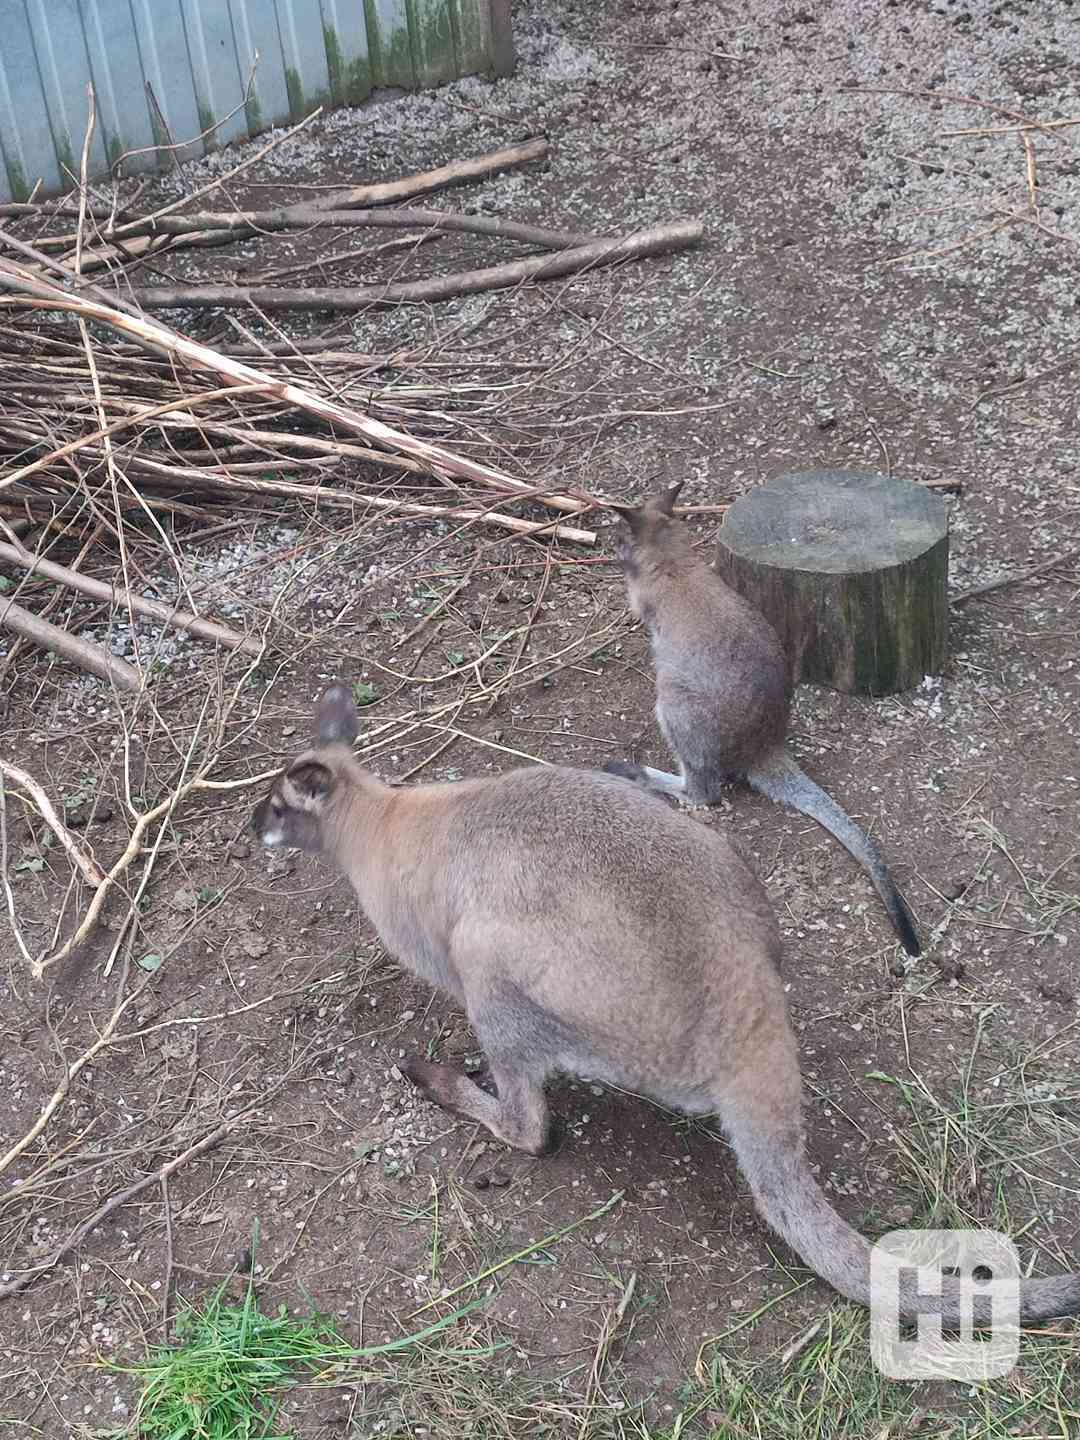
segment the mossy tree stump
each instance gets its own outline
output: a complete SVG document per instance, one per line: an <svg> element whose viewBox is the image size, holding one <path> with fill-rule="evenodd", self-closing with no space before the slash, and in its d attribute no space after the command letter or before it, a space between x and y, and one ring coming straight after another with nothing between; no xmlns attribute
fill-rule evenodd
<svg viewBox="0 0 1080 1440"><path fill-rule="evenodd" d="M925 487L871 473L822 469L787 474L740 497L728 511L718 539L716 565L718 574L765 615L778 633L792 662L794 679L820 683L848 693L883 694L911 688L944 667L947 656L948 519L945 504Z"/></svg>

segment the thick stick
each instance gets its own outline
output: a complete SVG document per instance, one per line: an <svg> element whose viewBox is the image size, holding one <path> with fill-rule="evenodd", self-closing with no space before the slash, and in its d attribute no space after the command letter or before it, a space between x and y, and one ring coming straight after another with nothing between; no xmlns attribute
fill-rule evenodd
<svg viewBox="0 0 1080 1440"><path fill-rule="evenodd" d="M81 574L57 563L6 543L0 542L0 558L109 604L122 605L128 609L153 618L172 628L187 631L199 637L254 656L261 655L262 646L257 640L247 637L228 627L196 616L162 602L134 595L124 589Z"/></svg>
<svg viewBox="0 0 1080 1440"><path fill-rule="evenodd" d="M618 240L603 240L555 253L419 281L348 287L307 288L292 290L269 287L212 286L138 287L133 292L138 302L146 308L241 308L349 311L365 308L393 308L406 303L431 303L463 295L518 286L524 283L574 274L590 268L650 257L688 248L702 239L703 227L697 222L656 227Z"/></svg>
<svg viewBox="0 0 1080 1440"><path fill-rule="evenodd" d="M550 250L565 250L595 241L596 237L578 232L559 231L491 217L462 215L422 209L324 209L309 204L262 211L208 212L168 216L147 223L147 234L123 241L122 249L114 246L86 250L83 271L142 257L163 245L163 237L184 237L179 243L167 246L171 249L195 246L214 247L258 234L323 227L412 229L475 234L537 246Z"/></svg>
<svg viewBox="0 0 1080 1440"><path fill-rule="evenodd" d="M230 385L259 388L290 406L300 408L333 425L361 435L388 450L400 452L418 460L440 478L450 475L484 484L505 495L523 493L548 507L576 514L591 507L591 499L578 500L564 494L538 494L535 486L391 427L368 416L230 358L146 318L131 316L110 307L65 292L52 284L0 261L0 287L23 297L18 303L36 308L65 310L124 333L145 347L182 359L194 368L216 372ZM51 457L43 457L0 479L0 491L51 463ZM79 448L76 441L61 448L53 455Z"/></svg>
<svg viewBox="0 0 1080 1440"><path fill-rule="evenodd" d="M92 857L87 854L61 820L44 790L28 773L0 757L0 769L7 778L30 796L40 813L88 884L96 889L105 882L105 875Z"/></svg>
<svg viewBox="0 0 1080 1440"><path fill-rule="evenodd" d="M451 187L490 177L500 172L542 159L548 154L548 142L541 137L519 145L507 147L468 160L456 161L436 169L394 181L335 190L324 198L310 203L304 208L315 210L350 210L362 207L386 206ZM136 220L104 231L105 239L118 240L164 232L166 214ZM76 244L76 236L72 234L49 240L49 249ZM180 206L170 206L169 211Z"/></svg>
<svg viewBox="0 0 1080 1440"><path fill-rule="evenodd" d="M85 670L125 690L137 691L142 687L139 673L130 665L93 642L77 638L48 621L41 619L14 602L0 599L0 625L44 648L51 650Z"/></svg>

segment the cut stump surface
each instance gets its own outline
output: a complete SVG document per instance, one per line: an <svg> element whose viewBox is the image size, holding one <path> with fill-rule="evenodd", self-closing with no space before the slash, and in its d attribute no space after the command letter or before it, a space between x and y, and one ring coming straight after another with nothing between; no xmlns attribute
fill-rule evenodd
<svg viewBox="0 0 1080 1440"><path fill-rule="evenodd" d="M794 679L821 683L848 693L883 694L908 689L943 669L947 658L948 513L945 504L925 487L873 473L822 469L786 474L742 496L729 508L717 544L716 570L722 578L762 612L777 631L792 663Z"/></svg>

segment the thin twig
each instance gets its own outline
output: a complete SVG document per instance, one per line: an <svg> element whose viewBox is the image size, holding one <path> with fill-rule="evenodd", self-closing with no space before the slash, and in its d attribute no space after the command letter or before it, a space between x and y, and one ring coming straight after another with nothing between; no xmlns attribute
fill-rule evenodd
<svg viewBox="0 0 1080 1440"><path fill-rule="evenodd" d="M203 619L160 601L135 595L123 589L92 578L28 551L23 546L0 542L0 559L21 566L32 574L36 573L110 605L123 604L132 612L153 618L170 627L188 632L201 638L255 656L262 655L262 643L219 623Z"/></svg>
<svg viewBox="0 0 1080 1440"><path fill-rule="evenodd" d="M14 601L0 598L0 628L6 628L39 646L52 651L90 673L106 680L120 689L138 692L142 683L139 673L132 666L94 642L74 636L67 631L32 613Z"/></svg>
<svg viewBox="0 0 1080 1440"><path fill-rule="evenodd" d="M1024 571L998 578L966 589L951 597L951 604L958 605L974 597L1016 584L1022 583L1053 570L1080 555L1080 546L1062 553L1049 560Z"/></svg>
<svg viewBox="0 0 1080 1440"><path fill-rule="evenodd" d="M184 1165L215 1148L249 1117L255 1106L255 1101L237 1115L225 1121L200 1140L157 1169L111 1197L71 1230L50 1258L0 1287L0 1302L21 1293L35 1281L51 1271L99 1225L119 1208L153 1185L160 1185Z"/></svg>
<svg viewBox="0 0 1080 1440"><path fill-rule="evenodd" d="M8 865L8 843L5 774L4 768L0 765L0 878L3 884L9 917L9 924L18 947L26 962L32 965L32 956L24 940L18 920L14 896L11 884Z"/></svg>
<svg viewBox="0 0 1080 1440"><path fill-rule="evenodd" d="M83 848L60 819L51 801L38 782L23 769L0 757L0 772L30 796L45 822L53 832L87 883L95 889L104 883L105 876L98 864Z"/></svg>
<svg viewBox="0 0 1080 1440"><path fill-rule="evenodd" d="M295 385L248 366L153 321L131 317L111 308L64 292L46 281L32 277L0 260L0 287L20 296L33 307L69 311L87 320L95 320L127 335L145 347L172 356L198 369L215 372L239 387L262 389L265 394L349 431L360 434L392 451L402 452L422 462L438 476L450 475L488 485L504 493L525 492L549 507L577 514L591 502L539 491L515 477L467 459ZM0 490L45 467L39 459L0 480ZM60 449L67 453L78 447L78 442ZM555 262L565 259L564 254L545 258Z"/></svg>
<svg viewBox="0 0 1080 1440"><path fill-rule="evenodd" d="M150 977L131 992L126 998L122 998L130 970L130 962L127 956L119 977L116 990L117 1000L112 1013L96 1040L70 1065L65 1065L64 1077L42 1109L37 1119L25 1135L0 1158L0 1175L4 1172L33 1142L45 1129L53 1115L69 1093L72 1081L96 1056L100 1051L108 1046L125 1011L141 994ZM0 1289L0 1299L4 1292Z"/></svg>

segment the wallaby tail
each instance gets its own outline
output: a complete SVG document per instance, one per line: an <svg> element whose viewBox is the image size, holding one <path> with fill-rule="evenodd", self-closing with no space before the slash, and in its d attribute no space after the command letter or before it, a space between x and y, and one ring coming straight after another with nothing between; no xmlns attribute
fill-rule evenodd
<svg viewBox="0 0 1080 1440"><path fill-rule="evenodd" d="M848 1298L868 1307L871 1302L871 1246L833 1208L812 1176L796 1126L770 1131L762 1128L752 1101L722 1107L721 1116L761 1215L818 1275ZM945 1330L996 1327L1004 1319L988 1287L977 1287L943 1270L940 1262L928 1264L915 1254L907 1262L879 1249L875 1263L875 1279L891 1288L897 1318L911 1324L921 1315L939 1316ZM1073 1273L1042 1279L1018 1280L1019 1321L1026 1324L1080 1312L1080 1274Z"/></svg>
<svg viewBox="0 0 1080 1440"><path fill-rule="evenodd" d="M921 950L914 918L907 903L894 882L882 857L873 842L830 796L807 776L784 748L780 747L772 751L746 774L750 785L773 801L786 804L814 819L832 834L866 870L887 911L892 924L906 952L912 956L920 956Z"/></svg>

